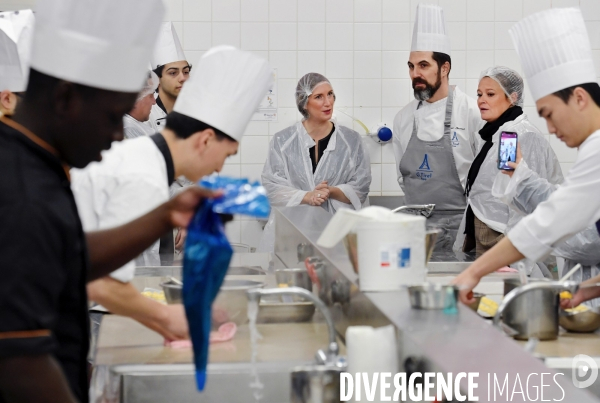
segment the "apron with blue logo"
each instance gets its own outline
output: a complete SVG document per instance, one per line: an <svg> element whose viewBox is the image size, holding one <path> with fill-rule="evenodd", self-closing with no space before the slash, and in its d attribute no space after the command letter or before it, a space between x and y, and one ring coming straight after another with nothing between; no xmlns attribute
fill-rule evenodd
<svg viewBox="0 0 600 403"><path fill-rule="evenodd" d="M448 95L444 123L444 135L437 141L425 141L418 138L417 131L418 131L416 118L413 124L412 134L406 149L400 162L400 169L403 179L403 186L406 204L435 204L435 208L427 223L428 227L442 228L443 232L436 243L436 250L452 251L452 247L466 206L466 197L458 173L454 157L451 134L451 125L454 87L450 86Z"/></svg>

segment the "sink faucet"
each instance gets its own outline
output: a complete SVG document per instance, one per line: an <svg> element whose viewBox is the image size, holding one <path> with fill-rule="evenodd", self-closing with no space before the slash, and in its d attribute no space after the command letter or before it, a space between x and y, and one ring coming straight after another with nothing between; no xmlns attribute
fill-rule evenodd
<svg viewBox="0 0 600 403"><path fill-rule="evenodd" d="M558 292L565 291L569 291L574 294L579 289L579 283L572 281L566 281L562 282L558 281L549 281L545 282L534 282L523 285L514 289L507 294L505 296L503 300L499 306L493 319L494 326L499 326L501 317L503 312L510 303L518 296L530 291L538 289L554 290Z"/></svg>
<svg viewBox="0 0 600 403"><path fill-rule="evenodd" d="M341 368L346 366L345 360L339 356L339 347L336 341L336 334L333 320L327 307L322 300L317 297L310 292L303 288L297 287L287 287L285 288L279 288L263 289L255 288L247 291L247 295L250 301L254 302L258 302L263 295L293 295L300 296L313 302L318 309L322 312L328 327L329 339L329 344L326 352L320 349L316 355L317 364L339 367Z"/></svg>

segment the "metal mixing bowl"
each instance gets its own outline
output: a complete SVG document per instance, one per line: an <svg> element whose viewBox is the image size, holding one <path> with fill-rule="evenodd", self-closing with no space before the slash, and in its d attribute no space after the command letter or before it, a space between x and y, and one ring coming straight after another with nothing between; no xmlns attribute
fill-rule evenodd
<svg viewBox="0 0 600 403"><path fill-rule="evenodd" d="M265 286L264 282L253 281L249 280L235 280L226 277L217 296L213 304L213 324L216 326L226 322L233 322L237 325L241 325L248 322L247 313L248 299L246 293L247 290L255 288L261 288ZM175 284L171 281L160 283L165 293L165 297L169 304L182 303L182 285Z"/></svg>
<svg viewBox="0 0 600 403"><path fill-rule="evenodd" d="M443 309L447 307L448 289L452 290L451 294L454 299L454 304L457 304L458 298L458 290L455 286L449 285L444 285L432 283L426 283L421 285L409 286L408 289L411 305L414 309Z"/></svg>
<svg viewBox="0 0 600 403"><path fill-rule="evenodd" d="M578 312L568 312L564 310L560 309L559 322L560 326L569 331L580 333L593 332L600 328L600 308L597 307L591 308L586 311Z"/></svg>

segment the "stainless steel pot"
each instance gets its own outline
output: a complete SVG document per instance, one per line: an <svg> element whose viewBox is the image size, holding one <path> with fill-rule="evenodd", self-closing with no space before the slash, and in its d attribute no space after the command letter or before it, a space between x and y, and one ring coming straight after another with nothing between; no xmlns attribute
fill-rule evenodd
<svg viewBox="0 0 600 403"><path fill-rule="evenodd" d="M558 336L559 312L559 293L564 290L576 290L578 284L571 282L560 282L543 279L530 279L528 284L522 286L519 279L505 279L504 284L505 298L499 307L494 320L494 324L499 324L501 315L504 323L514 331L513 337L520 340L527 340L534 337L540 340L555 340Z"/></svg>
<svg viewBox="0 0 600 403"><path fill-rule="evenodd" d="M340 375L343 369L329 366L309 366L294 368L291 374L291 403L340 403Z"/></svg>

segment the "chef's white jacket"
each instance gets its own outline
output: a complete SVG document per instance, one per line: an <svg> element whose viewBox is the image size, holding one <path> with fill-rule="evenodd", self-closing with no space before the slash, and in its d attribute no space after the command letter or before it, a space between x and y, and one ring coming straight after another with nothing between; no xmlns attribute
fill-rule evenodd
<svg viewBox="0 0 600 403"><path fill-rule="evenodd" d="M84 231L91 231L112 228L129 222L147 213L169 199L169 188L167 182L167 166L163 156L151 138L141 137L134 139L113 143L110 150L103 152L102 161L92 163L83 169L71 169L71 186L74 194ZM129 282L134 278L135 262L131 261L121 268L111 273L111 277L123 282ZM145 259L155 261L159 258L159 242L157 241L143 254Z"/></svg>
<svg viewBox="0 0 600 403"><path fill-rule="evenodd" d="M515 247L526 257L535 261L540 261L549 254L558 244L594 223L600 219L600 129L591 135L581 144L576 161L562 185L544 202L539 205L532 214L524 218L508 233L508 237Z"/></svg>
<svg viewBox="0 0 600 403"><path fill-rule="evenodd" d="M150 116L148 121L143 123L150 127L153 132L161 132L166 126L166 119L167 114L156 104L152 105Z"/></svg>
<svg viewBox="0 0 600 403"><path fill-rule="evenodd" d="M400 162L411 138L413 129L413 123L416 117L418 138L424 141L438 141L443 135L447 97L434 103L424 102L417 111L419 101L414 100L398 112L394 119L393 130L393 148L396 161L396 167L398 182L402 185L402 176L399 169ZM453 148L453 153L460 181L464 189L470 166L478 151L481 139L478 133L485 123L482 119L476 101L468 96L455 86L451 124L451 141Z"/></svg>
<svg viewBox="0 0 600 403"><path fill-rule="evenodd" d="M125 139L131 139L144 136L149 136L155 133L155 132L149 124L145 122L141 122L131 116L127 114L123 116L124 135Z"/></svg>

